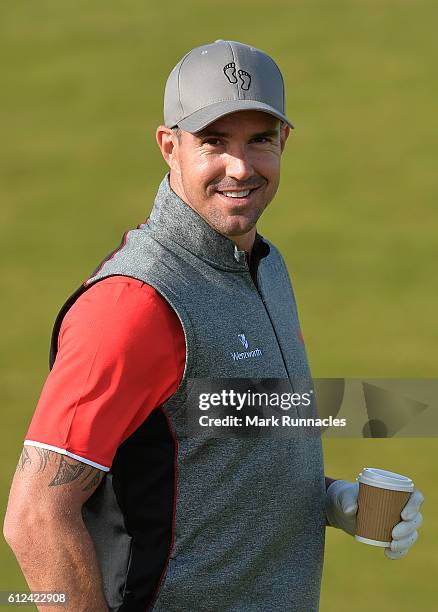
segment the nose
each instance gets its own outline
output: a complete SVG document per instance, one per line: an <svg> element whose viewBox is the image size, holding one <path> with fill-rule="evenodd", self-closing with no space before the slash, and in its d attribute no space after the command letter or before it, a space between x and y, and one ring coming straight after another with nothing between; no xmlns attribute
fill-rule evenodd
<svg viewBox="0 0 438 612"><path fill-rule="evenodd" d="M243 149L242 151L236 151L227 155L226 168L226 172L227 176L241 182L247 180L254 174L254 170L248 156Z"/></svg>

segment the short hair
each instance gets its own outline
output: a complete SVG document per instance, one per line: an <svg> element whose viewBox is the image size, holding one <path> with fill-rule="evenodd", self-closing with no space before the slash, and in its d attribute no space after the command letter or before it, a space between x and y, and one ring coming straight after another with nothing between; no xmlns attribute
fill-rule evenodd
<svg viewBox="0 0 438 612"><path fill-rule="evenodd" d="M179 142L181 142L182 132L181 128L177 125L171 128L172 130L176 135Z"/></svg>

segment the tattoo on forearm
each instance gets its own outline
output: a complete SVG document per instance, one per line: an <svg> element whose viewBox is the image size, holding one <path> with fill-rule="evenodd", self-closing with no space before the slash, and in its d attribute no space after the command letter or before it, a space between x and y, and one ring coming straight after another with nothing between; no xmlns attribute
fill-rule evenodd
<svg viewBox="0 0 438 612"><path fill-rule="evenodd" d="M31 464L32 462L28 451L26 447L24 446L18 462L17 468L18 468L22 471L24 470L26 463L27 463Z"/></svg>
<svg viewBox="0 0 438 612"><path fill-rule="evenodd" d="M81 463L75 464L71 464L61 455L59 467L56 475L53 480L49 484L49 486L56 486L68 483L73 481L77 479L82 474L85 469L86 465Z"/></svg>
<svg viewBox="0 0 438 612"><path fill-rule="evenodd" d="M89 471L85 475L81 482L82 483L86 483L82 491L86 491L91 489L98 485L103 475L102 471L95 469L97 468L90 467Z"/></svg>
<svg viewBox="0 0 438 612"><path fill-rule="evenodd" d="M43 472L46 468L49 462L53 463L56 467L59 458L57 473L48 486L57 486L73 482L82 476L81 483L83 491L89 491L98 486L104 475L104 472L86 464L77 462L71 463L62 455L56 454L46 449L34 446L34 449L39 461L38 469L33 473ZM32 455L24 445L17 466L17 470L23 471L27 464L32 465ZM33 455L34 460L36 455ZM34 462L35 467L37 462Z"/></svg>
<svg viewBox="0 0 438 612"><path fill-rule="evenodd" d="M85 474L81 481L82 483L86 481L95 470L93 467L90 467L88 472L86 473Z"/></svg>
<svg viewBox="0 0 438 612"><path fill-rule="evenodd" d="M86 485L82 490L85 491L90 490L99 484L101 478L101 474L100 473L96 471L96 472Z"/></svg>
<svg viewBox="0 0 438 612"><path fill-rule="evenodd" d="M46 468L47 464L50 459L50 452L47 450L39 447L35 447L35 449L39 457L40 464L39 465L38 472L42 471Z"/></svg>

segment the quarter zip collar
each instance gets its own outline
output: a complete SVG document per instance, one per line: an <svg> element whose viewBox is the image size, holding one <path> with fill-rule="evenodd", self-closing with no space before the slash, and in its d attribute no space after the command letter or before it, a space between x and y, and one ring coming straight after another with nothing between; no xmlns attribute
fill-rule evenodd
<svg viewBox="0 0 438 612"><path fill-rule="evenodd" d="M232 271L248 271L249 267L247 261L246 252L238 250L234 242L216 231L194 210L172 190L169 180L169 173L167 173L159 186L152 210L146 225L153 233L159 241L165 242L170 241L178 244L216 268ZM253 246L251 259L264 257L269 251L269 246L258 233Z"/></svg>

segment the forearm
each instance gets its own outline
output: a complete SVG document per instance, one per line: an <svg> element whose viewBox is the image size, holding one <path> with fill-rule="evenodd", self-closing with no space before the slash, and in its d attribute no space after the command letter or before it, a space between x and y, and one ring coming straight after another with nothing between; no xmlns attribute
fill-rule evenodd
<svg viewBox="0 0 438 612"><path fill-rule="evenodd" d="M92 541L80 516L73 521L68 517L57 518L37 524L29 524L11 544L31 591L53 591L66 594L68 604L61 606L43 606L43 612L56 608L65 612L107 612L108 608L103 593L101 575Z"/></svg>

